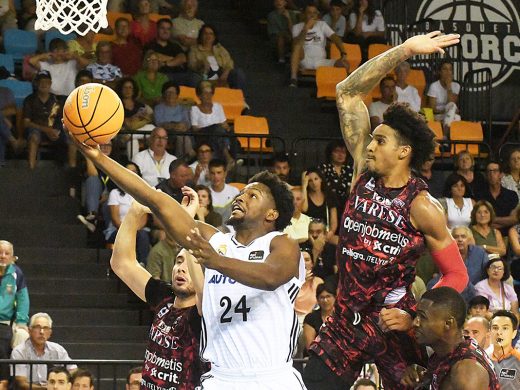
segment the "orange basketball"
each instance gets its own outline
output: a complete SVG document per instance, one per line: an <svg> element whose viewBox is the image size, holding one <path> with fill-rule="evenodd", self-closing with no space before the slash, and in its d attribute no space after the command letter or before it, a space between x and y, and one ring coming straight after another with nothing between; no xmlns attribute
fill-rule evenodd
<svg viewBox="0 0 520 390"><path fill-rule="evenodd" d="M65 125L78 141L93 146L107 143L116 135L123 125L124 117L124 112L123 105L118 95L110 88L101 84L89 83L78 87L69 95L65 103L63 111L63 119Z"/></svg>

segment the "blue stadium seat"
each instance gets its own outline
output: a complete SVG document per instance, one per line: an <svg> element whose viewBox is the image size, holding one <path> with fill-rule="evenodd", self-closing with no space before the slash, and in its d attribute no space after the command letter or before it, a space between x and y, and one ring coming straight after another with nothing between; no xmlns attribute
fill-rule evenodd
<svg viewBox="0 0 520 390"><path fill-rule="evenodd" d="M68 41L76 38L78 36L74 33L68 34L67 35L63 34L57 30L53 29L48 31L45 34L45 50L49 52L49 45L52 40L56 38L60 38L64 40L64 41Z"/></svg>
<svg viewBox="0 0 520 390"><path fill-rule="evenodd" d="M15 97L17 107L21 108L23 106L23 102L26 97L33 93L33 88L31 82L22 81L10 79L4 79L0 81L0 86L9 88L13 93Z"/></svg>
<svg viewBox="0 0 520 390"><path fill-rule="evenodd" d="M34 32L16 29L9 29L4 32L4 46L6 54L11 54L16 62L21 62L24 56L30 54L34 54L37 49L37 37Z"/></svg>
<svg viewBox="0 0 520 390"><path fill-rule="evenodd" d="M0 66L4 66L9 72L9 73L14 74L14 71L15 69L13 56L9 54L1 54L0 52Z"/></svg>

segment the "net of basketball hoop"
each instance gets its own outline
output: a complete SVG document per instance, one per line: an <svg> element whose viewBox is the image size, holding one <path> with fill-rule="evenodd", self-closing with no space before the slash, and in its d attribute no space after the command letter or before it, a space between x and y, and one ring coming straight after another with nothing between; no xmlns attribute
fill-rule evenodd
<svg viewBox="0 0 520 390"><path fill-rule="evenodd" d="M37 6L36 12L37 18L34 29L47 30L54 27L64 34L75 32L80 35L84 35L89 31L97 32L102 28L108 27L107 16L107 0L36 0Z"/></svg>

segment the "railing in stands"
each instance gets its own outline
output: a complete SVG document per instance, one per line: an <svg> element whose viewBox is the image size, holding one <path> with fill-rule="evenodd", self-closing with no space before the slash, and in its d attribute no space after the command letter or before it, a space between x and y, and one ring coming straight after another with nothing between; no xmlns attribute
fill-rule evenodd
<svg viewBox="0 0 520 390"><path fill-rule="evenodd" d="M289 156L292 167L303 167L304 170L309 167L318 165L318 164L326 162L327 157L325 151L327 144L332 141L342 140L342 137L301 137L293 140Z"/></svg>
<svg viewBox="0 0 520 390"><path fill-rule="evenodd" d="M491 109L492 105L492 73L490 68L483 68L481 69L469 71L465 74L460 96L460 101L459 105L461 116L463 120L485 122L487 130L487 139L489 143L493 140L492 133L492 113Z"/></svg>

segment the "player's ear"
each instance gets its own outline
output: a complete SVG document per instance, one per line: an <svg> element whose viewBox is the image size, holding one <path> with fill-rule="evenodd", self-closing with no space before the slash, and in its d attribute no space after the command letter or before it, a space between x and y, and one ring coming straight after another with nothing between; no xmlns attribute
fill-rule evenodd
<svg viewBox="0 0 520 390"><path fill-rule="evenodd" d="M447 330L458 327L457 326L456 319L453 317L449 317L445 322L445 329Z"/></svg>
<svg viewBox="0 0 520 390"><path fill-rule="evenodd" d="M411 156L412 149L410 145L402 145L401 147L400 145L399 159L402 159L400 160L407 158L410 154Z"/></svg>
<svg viewBox="0 0 520 390"><path fill-rule="evenodd" d="M274 222L279 216L279 212L275 209L269 209L267 213L266 218L269 222Z"/></svg>

